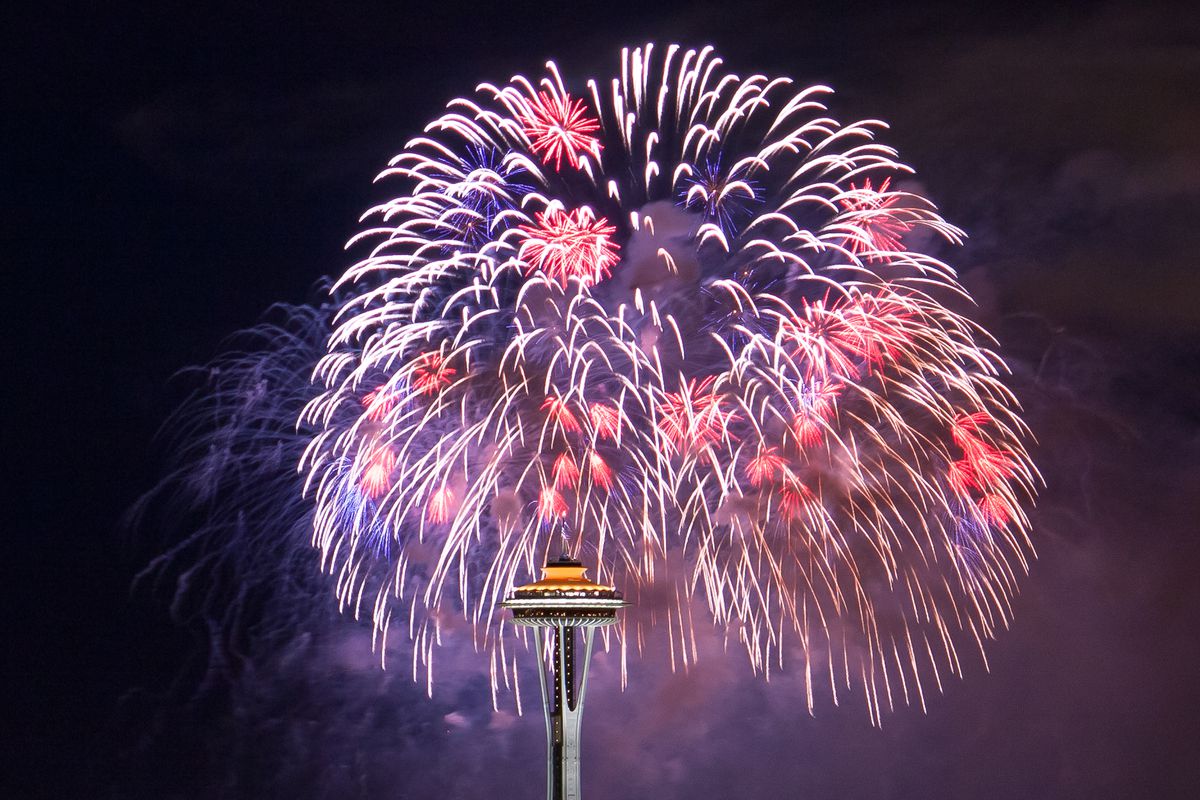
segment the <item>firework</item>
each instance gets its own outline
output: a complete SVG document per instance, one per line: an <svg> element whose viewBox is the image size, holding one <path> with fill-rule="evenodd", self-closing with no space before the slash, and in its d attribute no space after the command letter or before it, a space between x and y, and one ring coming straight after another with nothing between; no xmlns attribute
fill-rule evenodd
<svg viewBox="0 0 1200 800"><path fill-rule="evenodd" d="M170 469L131 509L127 522L143 538L163 535L167 546L153 545L156 555L138 576L138 584L170 589L170 610L176 620L199 629L207 643L202 679L193 690L200 695L233 673L229 665L282 651L292 643L298 631L308 631L328 614L328 587L311 565L312 507L301 498L302 481L294 469L310 437L307 431L297 430L296 419L315 393L308 376L323 352L334 304L274 305L262 323L231 338L228 351L205 366L187 370L182 377L192 380L193 390L164 426L171 456Z"/></svg>
<svg viewBox="0 0 1200 800"><path fill-rule="evenodd" d="M962 642L979 648L1010 620L1010 600L1032 554L1026 514L1038 477L1021 443L1027 436L986 333L953 309L965 296L950 267L916 245L939 248L962 237L929 203L902 188L910 170L877 138L882 122L839 123L826 112L827 87L796 88L789 79L732 75L712 51L648 46L622 52L617 76L567 84L552 62L537 81L519 77L453 101L382 173L396 198L368 211L366 228L350 243L365 254L334 285L342 301L300 427L313 432L301 462L323 566L335 576L341 605L373 619L382 653L396 628L413 639L413 670L429 670L443 627L464 619L504 681L514 668L497 603L559 547L586 559L645 611L613 634L622 648L654 617L664 626L675 664L696 658L694 608L703 608L761 671L791 661L813 685L860 686L874 715L899 700L923 702L926 689L959 670Z"/></svg>

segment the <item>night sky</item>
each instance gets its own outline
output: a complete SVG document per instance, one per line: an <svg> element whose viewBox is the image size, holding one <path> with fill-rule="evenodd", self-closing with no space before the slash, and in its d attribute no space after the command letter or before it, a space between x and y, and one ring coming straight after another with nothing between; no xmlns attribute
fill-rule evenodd
<svg viewBox="0 0 1200 800"><path fill-rule="evenodd" d="M315 282L349 264L342 247L362 210L382 196L372 177L452 97L555 60L573 76L611 70L622 46L651 41L716 45L732 68L832 85L834 117L887 119L893 143L945 216L972 236L951 259L980 304L978 319L998 337L1038 442L1032 453L1048 482L1033 518L1038 557L1017 601L1015 626L989 648L990 673L975 662L922 712L899 708L874 729L860 704L820 705L811 718L787 674L766 685L737 657L712 653L689 675L672 675L653 659L635 668L624 694L601 659L584 729L585 787L591 797L1000 798L1194 798L1200 790L1200 579L1200 15L1187 4L889 4L723 3L494 6L475 14L458 4L193 4L163 2L68 8L32 4L4 19L0 238L8 301L4 304L5 618L4 797L541 797L542 719L487 714L486 687L464 670L430 700L401 673L380 673L368 647L369 630L319 612L200 687L204 632L172 621L169 592L130 585L163 541L121 523L126 509L161 476L163 452L154 435L188 388L174 373L216 355L229 333L254 323L270 304L311 299Z"/></svg>

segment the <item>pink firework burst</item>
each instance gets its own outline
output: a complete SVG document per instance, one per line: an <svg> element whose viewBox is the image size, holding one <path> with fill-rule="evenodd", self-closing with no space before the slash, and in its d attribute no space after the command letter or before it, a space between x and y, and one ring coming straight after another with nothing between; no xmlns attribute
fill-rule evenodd
<svg viewBox="0 0 1200 800"><path fill-rule="evenodd" d="M531 99L528 109L522 120L525 133L530 139L530 149L541 156L545 164L554 161L555 170L560 170L564 155L573 168L579 169L581 154L590 153L597 158L601 148L597 138L593 133L599 130L599 122L587 113L582 100L573 100L568 94L552 95L543 91Z"/></svg>
<svg viewBox="0 0 1200 800"><path fill-rule="evenodd" d="M913 228L911 224L897 217L892 209L901 199L896 193L888 194L890 178L885 179L876 191L872 186L869 177L860 188L851 183L847 196L839 201L843 208L861 228L869 242L856 237L849 239L847 243L849 249L858 256L865 253L868 261L884 260L880 252L904 250L901 238Z"/></svg>
<svg viewBox="0 0 1200 800"><path fill-rule="evenodd" d="M763 449L745 465L745 475L753 487L758 488L765 482L773 480L777 473L787 473L786 460L779 453L777 447L768 447Z"/></svg>
<svg viewBox="0 0 1200 800"><path fill-rule="evenodd" d="M382 448L373 455L362 475L361 482L362 489L369 497L376 498L386 492L391 482L391 474L396 464L396 456L390 449Z"/></svg>
<svg viewBox="0 0 1200 800"><path fill-rule="evenodd" d="M440 524L449 520L455 497L453 490L447 486L443 486L433 493L428 502L426 510L426 516L429 522L436 524Z"/></svg>
<svg viewBox="0 0 1200 800"><path fill-rule="evenodd" d="M527 237L520 250L520 257L528 262L534 270L539 270L565 287L572 278L579 280L584 287L589 287L608 277L612 269L619 262L619 247L611 238L616 229L603 217L596 219L588 208L581 208L569 213L553 208L549 211L536 213L536 226L519 226Z"/></svg>
<svg viewBox="0 0 1200 800"><path fill-rule="evenodd" d="M456 370L448 365L447 360L440 352L429 352L419 357L412 371L412 385L417 392L424 395L430 395L436 393L450 384L456 374Z"/></svg>
<svg viewBox="0 0 1200 800"><path fill-rule="evenodd" d="M548 397L542 403L541 410L545 412L548 420L566 433L577 433L580 429L579 423L566 400L558 397Z"/></svg>
<svg viewBox="0 0 1200 800"><path fill-rule="evenodd" d="M612 469L600 455L593 450L588 456L589 470L589 474L593 484L605 491L611 490L613 482L613 476Z"/></svg>
<svg viewBox="0 0 1200 800"><path fill-rule="evenodd" d="M726 400L713 390L714 378L710 376L700 381L690 380L681 392L665 394L661 406L663 412L658 422L658 427L670 447L677 452L699 451L716 442L727 432L728 426L738 417L735 411L725 409Z"/></svg>
<svg viewBox="0 0 1200 800"><path fill-rule="evenodd" d="M553 464L552 471L555 486L561 488L574 488L578 482L579 474L578 466L570 454L565 452L558 455Z"/></svg>
<svg viewBox="0 0 1200 800"><path fill-rule="evenodd" d="M382 422L395 405L396 397L388 391L386 387L380 387L363 397L361 402L369 420L373 422Z"/></svg>
<svg viewBox="0 0 1200 800"><path fill-rule="evenodd" d="M600 439L612 439L616 437L620 424L620 411L614 406L602 403L592 403L589 407L589 415L596 437Z"/></svg>
<svg viewBox="0 0 1200 800"><path fill-rule="evenodd" d="M544 486L540 493L537 508L537 513L540 520L547 521L566 518L569 508L563 495L551 486Z"/></svg>

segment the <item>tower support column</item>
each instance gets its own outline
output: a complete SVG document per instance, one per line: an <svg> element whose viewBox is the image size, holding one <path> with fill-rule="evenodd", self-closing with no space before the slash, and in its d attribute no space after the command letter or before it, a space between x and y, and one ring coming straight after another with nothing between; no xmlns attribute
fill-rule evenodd
<svg viewBox="0 0 1200 800"><path fill-rule="evenodd" d="M546 719L548 760L547 800L581 800L580 755L581 716L595 629L591 626L582 628L583 646L581 656L577 650L575 626L559 624L538 632L537 641L540 665L539 674Z"/></svg>

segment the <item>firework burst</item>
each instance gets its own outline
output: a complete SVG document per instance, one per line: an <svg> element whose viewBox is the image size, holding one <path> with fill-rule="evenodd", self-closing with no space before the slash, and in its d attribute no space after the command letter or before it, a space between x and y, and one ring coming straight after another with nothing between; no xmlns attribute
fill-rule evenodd
<svg viewBox="0 0 1200 800"><path fill-rule="evenodd" d="M623 648L652 617L665 624L674 664L696 658L693 608L703 608L764 672L788 660L804 672L811 709L814 685L860 686L874 717L898 701L923 702L928 686L959 670L962 642L979 648L1009 621L1011 597L1032 553L1025 513L1039 479L1021 443L1027 436L986 333L951 308L964 294L949 266L909 242L957 242L962 235L921 198L896 188L911 171L876 136L885 126L876 120L842 124L827 115L825 86L797 90L787 78L733 75L711 51L649 46L623 52L616 77L567 86L553 62L536 82L520 76L453 101L384 171L397 196L369 212L370 225L351 242L366 253L335 285L344 302L315 375L323 390L305 409L301 424L315 431L301 463L316 519L314 538L344 606L371 615L384 651L396 626L414 639L413 670L431 669L435 643L452 618L466 619L492 662L493 683L507 681L514 663L503 624L493 614L503 594L561 546L586 559L645 610L613 634Z"/></svg>

